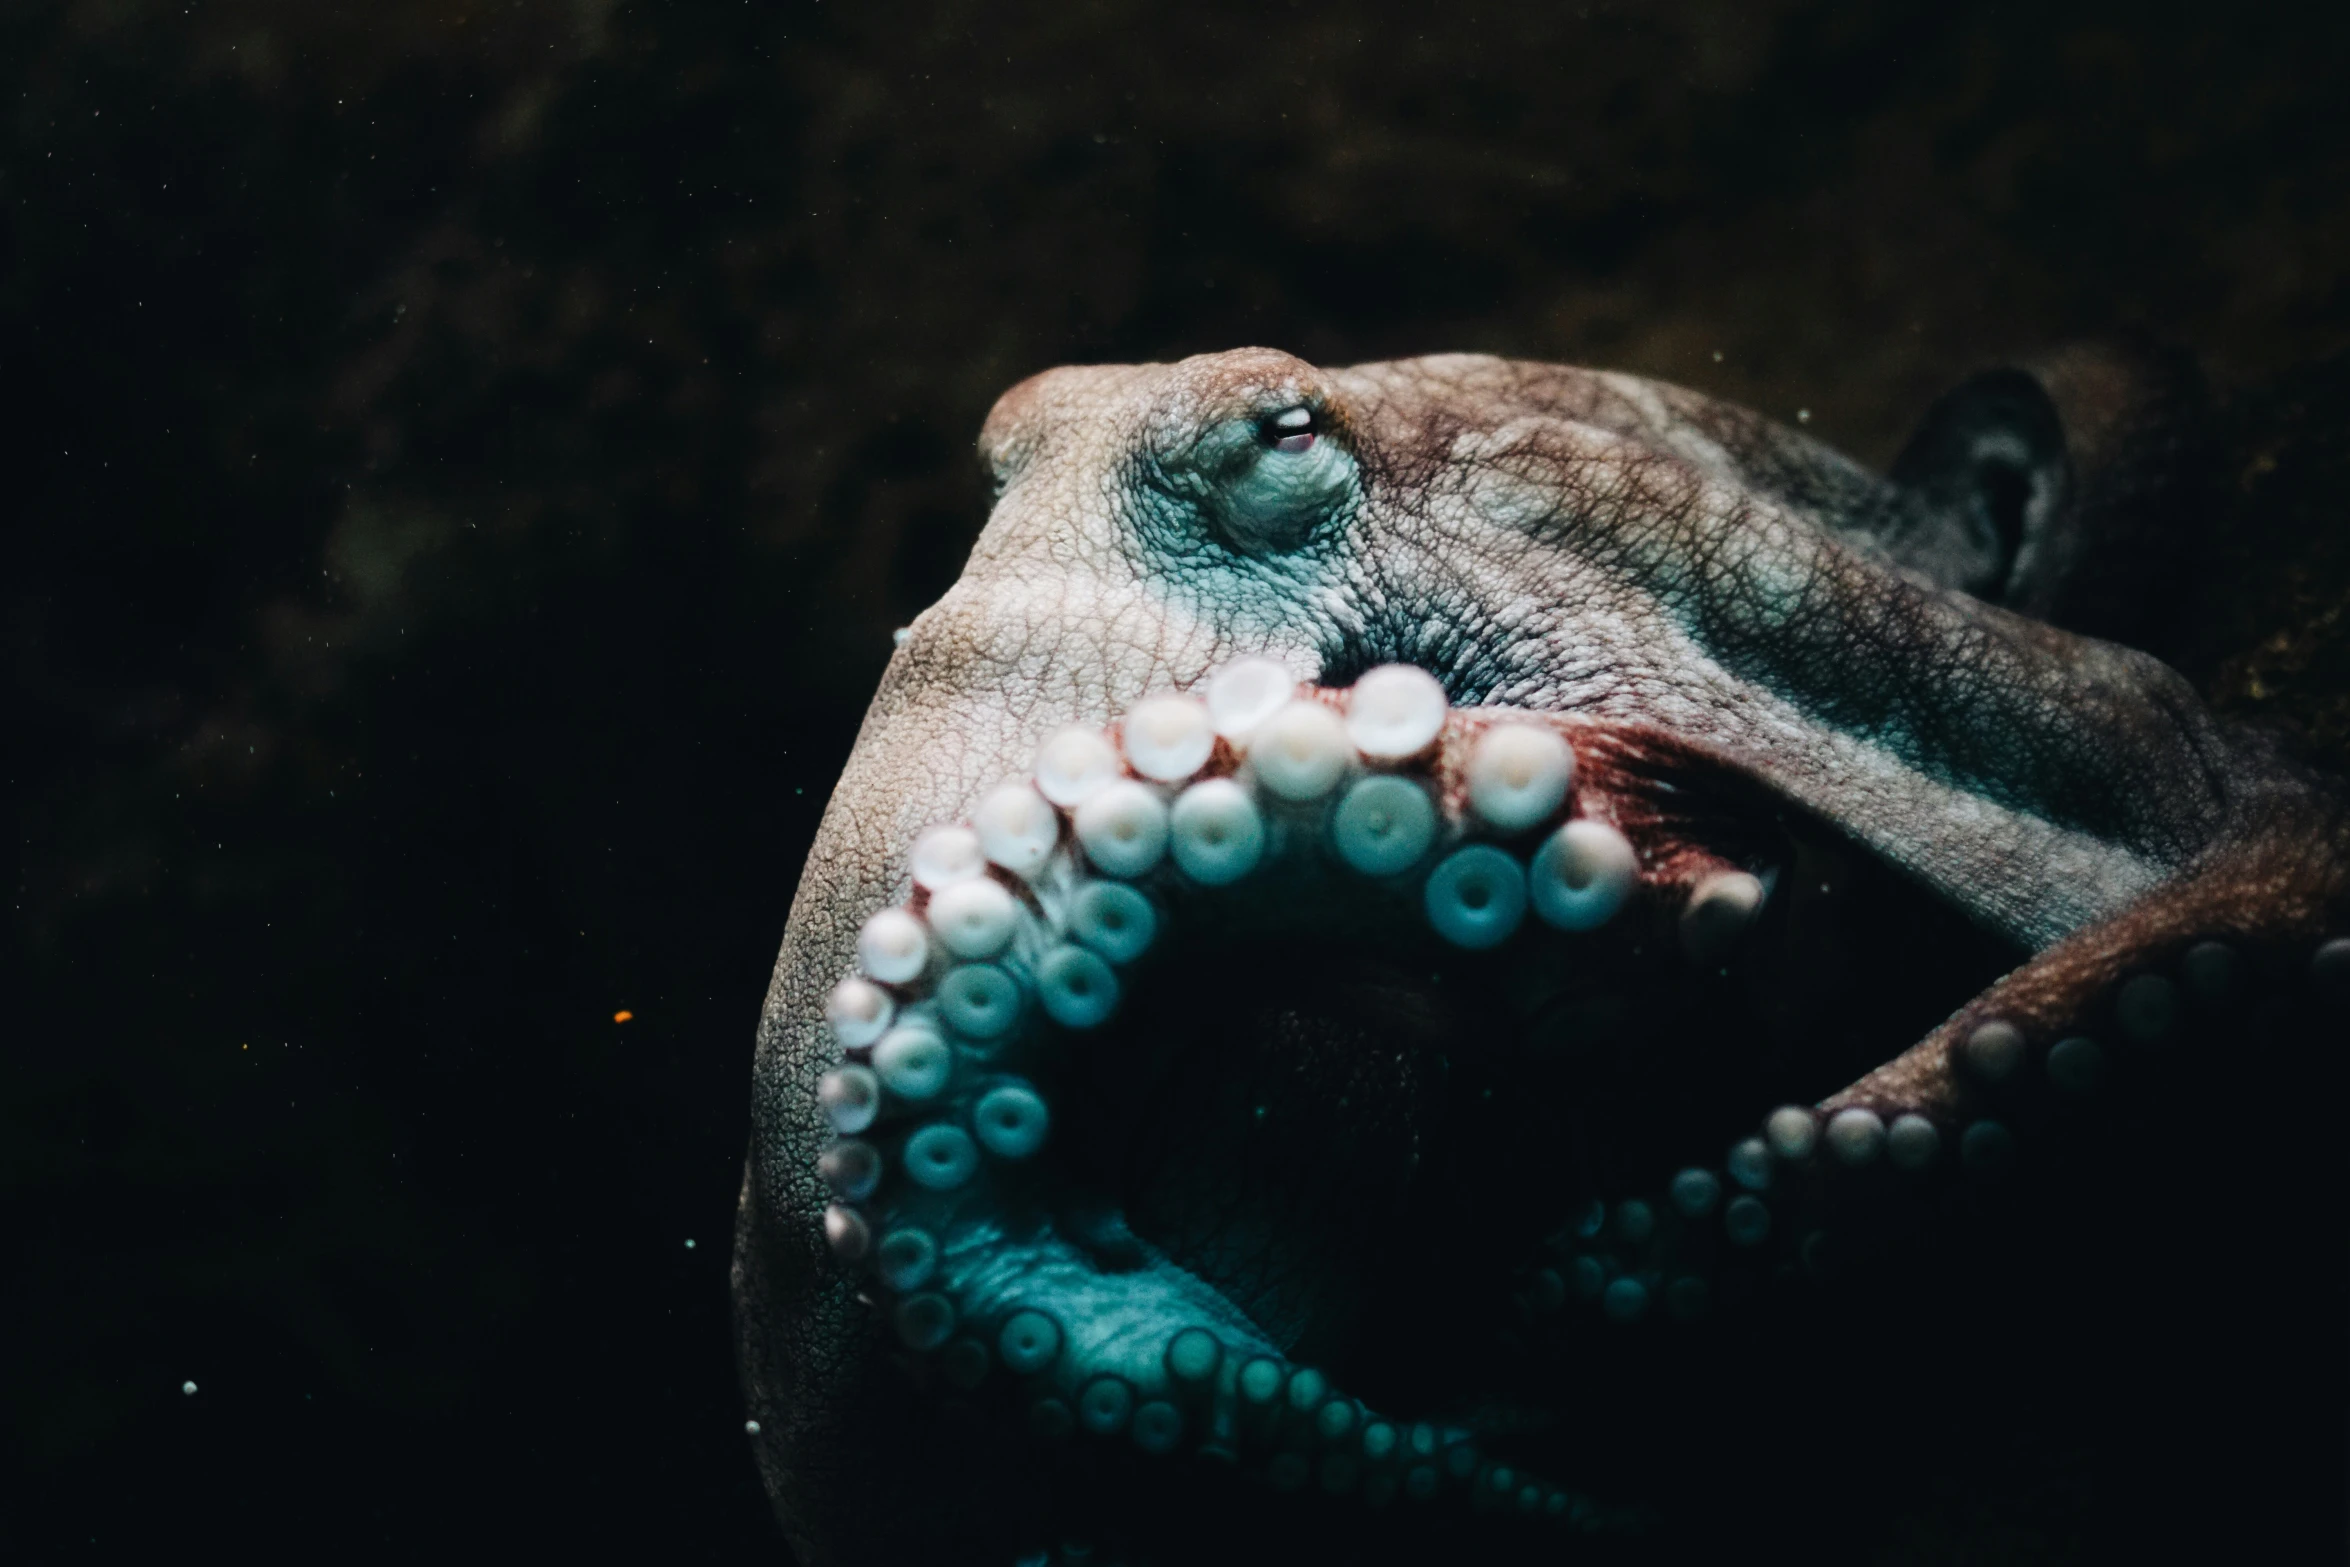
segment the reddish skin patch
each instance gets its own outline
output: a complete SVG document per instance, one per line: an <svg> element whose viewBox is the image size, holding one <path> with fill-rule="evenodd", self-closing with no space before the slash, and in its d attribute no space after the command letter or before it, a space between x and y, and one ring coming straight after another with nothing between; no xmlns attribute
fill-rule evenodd
<svg viewBox="0 0 2350 1567"><path fill-rule="evenodd" d="M2341 814L2313 801L2280 811L2242 839L2221 844L2190 872L2111 919L2080 931L2038 954L1971 1002L1927 1038L1825 1102L1826 1111L1861 1105L1887 1115L1908 1110L1950 1124L1987 1111L1994 1097L1962 1069L1956 1052L1976 1028L1998 1019L2022 1029L2029 1048L2040 1049L2067 1035L2088 1032L2110 1041L2117 1037L2112 1011L2115 990L2134 975L2152 973L2176 980L2186 950L2207 940L2228 943L2242 960L2233 1005L2249 1007L2263 996L2306 993L2308 965L2317 945L2350 925L2350 827Z"/></svg>

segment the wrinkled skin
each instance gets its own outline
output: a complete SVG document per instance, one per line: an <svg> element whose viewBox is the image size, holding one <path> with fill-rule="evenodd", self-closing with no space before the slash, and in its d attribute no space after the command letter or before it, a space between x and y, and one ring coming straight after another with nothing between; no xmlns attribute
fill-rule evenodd
<svg viewBox="0 0 2350 1567"><path fill-rule="evenodd" d="M2208 714L2179 675L2126 643L2159 630L2158 565L2179 528L2180 384L2139 357L2086 355L1983 378L1944 400L1887 479L1745 411L1632 377L1460 356L1324 371L1274 351L1248 350L1165 365L1054 370L1006 393L981 436L1000 494L961 580L916 622L885 676L806 865L765 1012L737 1256L738 1308L758 1456L788 1533L806 1561L1009 1560L1070 1509L1059 1459L1026 1446L1010 1413L907 1369L855 1273L825 1249L816 1079L840 1059L821 1012L866 916L907 896L906 848L926 825L957 820L1065 723L1107 724L1146 693L1191 687L1234 656L1270 653L1308 683L1341 688L1369 666L1405 661L1436 674L1455 705L1558 715L1627 749L1634 773L1729 803L1635 833L1671 900L1743 830L1771 820L1868 883L1878 950L1787 934L1767 968L1839 973L1822 988L1873 999L1803 1003L1868 1042L1859 1060L1778 1048L1769 1086L1618 1082L1640 1102L1606 1200L1725 1144L1786 1098L1964 1126L1991 1093L1967 1072L1966 1043L1986 1018L2010 1021L2037 1041L2112 1025L2116 984L2216 938L2238 959L2218 1008L2275 993L2292 1029L2332 1025L2311 953L2346 930L2350 843L2331 787ZM1669 1382L1592 1370L1578 1349L1527 1348L1508 1326L1480 1353L1413 1356L1357 1292L1411 1293L1373 1259L1393 1192L1372 1125L1417 1090L1348 1079L1365 1131L1315 1122L1314 1158L1363 1175L1346 1208L1309 1211L1274 1243L1276 1281L1217 1279L1284 1351L1304 1345L1414 1418L1444 1416L1505 1436ZM1222 1509L1232 1540L1354 1526L1354 1514L1182 1467L1133 1477L1116 1468L1091 1477L1124 1500L1080 1529L1157 1560L1186 1559L1178 1535ZM1932 1283L1968 1225L1943 1214L1871 1219L1889 1277ZM1527 1253L1571 1208L1568 1193L1508 1206L1477 1244ZM1318 438L1302 459L1271 450L1268 420L1303 406ZM2156 1073L2143 1115L2080 1143L2110 1149L2179 1106ZM1555 1471L1583 1460L1572 1441L1524 1461L1604 1493L1607 1479ZM1558 1554L1472 1518L1484 1550ZM1640 1470L1643 1415L1607 1412ZM1677 1492L1666 1483L1644 1499L1668 1542ZM1416 1538L1403 1529L1346 1538L1361 1557ZM1459 1290L1504 1322L1502 1290L1477 1280ZM1768 1012L1785 998L1752 986L1728 1004ZM2012 1180L2068 1180L2061 1152ZM1551 1330L1572 1345L1610 1328L1589 1321ZM1799 1336L1803 1310L1761 1316ZM1199 1181L1179 1159L1158 1185Z"/></svg>

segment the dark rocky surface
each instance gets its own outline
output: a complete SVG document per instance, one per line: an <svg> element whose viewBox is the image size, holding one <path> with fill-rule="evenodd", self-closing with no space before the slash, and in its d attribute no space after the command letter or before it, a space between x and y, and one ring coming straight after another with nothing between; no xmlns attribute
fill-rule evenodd
<svg viewBox="0 0 2350 1567"><path fill-rule="evenodd" d="M1544 6L755 5L93 0L12 8L0 22L10 272L0 286L0 356L15 385L5 603L17 698L9 765L19 838L0 1178L7 1233L0 1467L25 1489L0 1517L33 1562L238 1548L246 1560L487 1554L773 1559L782 1553L740 1438L724 1280L753 1024L804 846L897 626L951 581L986 505L970 442L996 391L1044 365L1267 343L1330 362L1451 348L1609 364L1731 395L1883 462L1932 395L1971 369L2076 337L2145 329L2200 356L2222 402L2210 533L2193 551L2176 655L2225 706L2299 724L2337 761L2350 752L2350 530L2342 525L2350 331L2350 126L2337 105L2349 30L2188 5L1937 7L1812 3ZM2062 1436L2018 1446L2010 1502L1954 1497L1915 1518L1890 1561L2086 1561Z"/></svg>

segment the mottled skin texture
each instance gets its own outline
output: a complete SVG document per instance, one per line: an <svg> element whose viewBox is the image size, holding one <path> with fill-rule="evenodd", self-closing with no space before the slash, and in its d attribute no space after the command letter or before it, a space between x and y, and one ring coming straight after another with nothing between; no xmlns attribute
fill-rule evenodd
<svg viewBox="0 0 2350 1567"><path fill-rule="evenodd" d="M1821 823L2027 961L1924 1037L1885 1041L1884 1063L1827 1102L1964 1117L1973 1091L1951 1053L1984 1016L2060 1031L2094 1014L2123 975L2215 935L2286 964L2343 927L2347 842L2334 796L2259 740L2231 732L2154 656L2064 628L2131 636L2152 604L2139 581L2175 520L2162 487L2176 444L2144 439L2179 393L2132 355L2080 356L1974 384L1938 409L1889 481L1748 412L1636 378L1462 356L1325 371L1273 351L1247 350L1168 365L1054 370L1006 393L981 436L1001 494L961 580L914 625L881 685L807 863L766 1007L738 1247L738 1299L758 1453L788 1532L809 1562L913 1559L1031 1483L1016 1449L893 1370L853 1281L823 1249L813 1083L837 1057L820 1014L865 915L906 895L904 850L923 826L956 818L1065 722L1105 723L1146 692L1190 686L1232 656L1270 652L1307 680L1338 686L1379 662L1415 662L1442 678L1454 702L1538 710L1682 749ZM1299 405L1312 409L1328 461L1293 481L1262 468L1261 421Z"/></svg>

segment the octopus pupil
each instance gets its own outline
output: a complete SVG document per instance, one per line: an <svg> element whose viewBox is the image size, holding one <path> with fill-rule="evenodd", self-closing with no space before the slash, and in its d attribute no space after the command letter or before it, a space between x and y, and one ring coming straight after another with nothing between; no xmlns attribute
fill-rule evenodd
<svg viewBox="0 0 2350 1567"><path fill-rule="evenodd" d="M1313 415L1310 409L1298 407L1286 410L1266 420L1262 428L1262 437L1273 450L1292 454L1302 452L1311 447L1315 438Z"/></svg>

